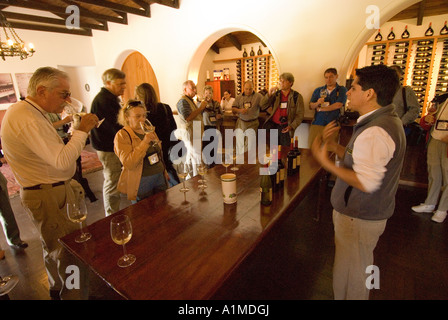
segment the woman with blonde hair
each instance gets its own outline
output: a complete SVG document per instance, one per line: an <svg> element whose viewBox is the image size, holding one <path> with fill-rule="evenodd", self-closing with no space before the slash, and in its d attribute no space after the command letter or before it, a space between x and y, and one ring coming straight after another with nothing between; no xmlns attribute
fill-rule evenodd
<svg viewBox="0 0 448 320"><path fill-rule="evenodd" d="M166 172L161 149L161 144L155 132L145 134L141 127L140 123L145 121L147 112L145 107L141 101L133 100L129 100L119 112L118 121L124 127L116 133L114 141L114 150L123 165L117 188L120 192L127 194L127 197L133 204L156 193L167 189L167 183L168 175Z"/></svg>

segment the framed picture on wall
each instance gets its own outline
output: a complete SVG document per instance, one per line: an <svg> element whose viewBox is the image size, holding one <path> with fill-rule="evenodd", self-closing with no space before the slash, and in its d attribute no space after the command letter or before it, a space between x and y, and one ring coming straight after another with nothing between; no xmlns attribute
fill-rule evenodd
<svg viewBox="0 0 448 320"><path fill-rule="evenodd" d="M7 73L0 73L0 107L8 107L9 105L18 101L17 98L11 74Z"/></svg>
<svg viewBox="0 0 448 320"><path fill-rule="evenodd" d="M26 98L27 94L27 89L29 81L33 73L16 73L15 75L20 97L22 99Z"/></svg>

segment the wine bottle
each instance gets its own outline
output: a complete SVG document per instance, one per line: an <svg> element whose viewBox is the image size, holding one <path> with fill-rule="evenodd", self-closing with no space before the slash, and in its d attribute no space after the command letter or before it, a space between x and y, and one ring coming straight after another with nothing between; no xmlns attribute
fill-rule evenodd
<svg viewBox="0 0 448 320"><path fill-rule="evenodd" d="M267 206L271 205L272 201L272 184L270 175L261 175L260 186L261 200L261 204ZM269 161L268 163L263 166L267 169L268 169L269 165Z"/></svg>
<svg viewBox="0 0 448 320"><path fill-rule="evenodd" d="M385 51L383 50L375 50L377 51L373 51L373 55L380 55L385 54Z"/></svg>
<svg viewBox="0 0 448 320"><path fill-rule="evenodd" d="M418 57L427 57L431 55L431 53L427 52L420 52L415 55Z"/></svg>
<svg viewBox="0 0 448 320"><path fill-rule="evenodd" d="M388 40L394 40L395 38L395 33L393 31L393 27L391 27L391 30L387 37Z"/></svg>
<svg viewBox="0 0 448 320"><path fill-rule="evenodd" d="M426 86L426 82L422 81L415 81L411 83L413 84L411 85L416 86Z"/></svg>
<svg viewBox="0 0 448 320"><path fill-rule="evenodd" d="M417 64L413 66L415 67L413 68L418 69L429 69L429 65L427 64Z"/></svg>
<svg viewBox="0 0 448 320"><path fill-rule="evenodd" d="M426 63L430 62L430 59L426 58L418 58L420 59L416 59L415 62L416 63Z"/></svg>
<svg viewBox="0 0 448 320"><path fill-rule="evenodd" d="M406 64L406 60L395 60L394 59L393 64Z"/></svg>
<svg viewBox="0 0 448 320"><path fill-rule="evenodd" d="M243 57L247 57L248 55L246 49L247 48L244 48Z"/></svg>
<svg viewBox="0 0 448 320"><path fill-rule="evenodd" d="M427 77L425 76L415 76L414 75L413 80L427 80Z"/></svg>
<svg viewBox="0 0 448 320"><path fill-rule="evenodd" d="M444 25L440 31L440 35L447 35L448 33L447 21L445 21Z"/></svg>
<svg viewBox="0 0 448 320"><path fill-rule="evenodd" d="M417 51L421 52L428 51L432 50L432 47L426 46L422 47L418 47L417 50Z"/></svg>
<svg viewBox="0 0 448 320"><path fill-rule="evenodd" d="M395 52L398 53L404 53L408 52L408 48L398 48L400 49L396 49Z"/></svg>
<svg viewBox="0 0 448 320"><path fill-rule="evenodd" d="M413 72L415 73L413 74L420 75L425 75L429 72L425 70L417 70Z"/></svg>
<svg viewBox="0 0 448 320"><path fill-rule="evenodd" d="M406 24L405 29L402 34L401 37L402 39L406 39L410 37L410 34L407 29L407 25Z"/></svg>
<svg viewBox="0 0 448 320"><path fill-rule="evenodd" d="M298 138L299 137L295 136L295 142L294 151L296 155L296 172L298 173L300 168L301 160L301 153L299 148L298 147Z"/></svg>
<svg viewBox="0 0 448 320"><path fill-rule="evenodd" d="M394 45L397 47L407 47L409 46L409 42L398 42Z"/></svg>
<svg viewBox="0 0 448 320"><path fill-rule="evenodd" d="M382 65L385 63L382 61L375 61L370 64L372 65Z"/></svg>
<svg viewBox="0 0 448 320"><path fill-rule="evenodd" d="M263 53L261 49L261 47L260 45L257 53L257 55L263 55Z"/></svg>
<svg viewBox="0 0 448 320"><path fill-rule="evenodd" d="M422 46L432 45L433 43L433 41L431 40L420 40L422 41L418 41L417 44L417 45Z"/></svg>
<svg viewBox="0 0 448 320"><path fill-rule="evenodd" d="M254 53L253 47L251 47L250 56L255 56L255 51Z"/></svg>
<svg viewBox="0 0 448 320"><path fill-rule="evenodd" d="M448 80L448 76L439 76L438 79L439 81Z"/></svg>
<svg viewBox="0 0 448 320"><path fill-rule="evenodd" d="M296 170L296 163L297 159L296 155L294 151L294 140L292 137L291 140L290 149L287 155L287 174L288 176L292 176L295 174Z"/></svg>
<svg viewBox="0 0 448 320"><path fill-rule="evenodd" d="M432 28L432 23L430 23L428 28L425 32L425 36L432 36L434 34L434 30Z"/></svg>
<svg viewBox="0 0 448 320"><path fill-rule="evenodd" d="M405 59L407 58L407 54L396 54L395 56L394 54L394 59Z"/></svg>
<svg viewBox="0 0 448 320"><path fill-rule="evenodd" d="M278 147L278 155L277 153L278 159L277 158L278 164L278 168L277 172L279 181L279 189L281 189L284 187L285 175L285 166L282 159L282 153L281 151L282 147L280 144Z"/></svg>
<svg viewBox="0 0 448 320"><path fill-rule="evenodd" d="M373 46L374 51L375 50L378 50L385 49L386 46L384 45L377 45Z"/></svg>
<svg viewBox="0 0 448 320"><path fill-rule="evenodd" d="M373 58L372 56L372 61L375 61L384 60L384 56L374 56Z"/></svg>
<svg viewBox="0 0 448 320"><path fill-rule="evenodd" d="M382 36L380 32L380 29L378 29L378 33L375 37L375 41L381 41L382 40Z"/></svg>

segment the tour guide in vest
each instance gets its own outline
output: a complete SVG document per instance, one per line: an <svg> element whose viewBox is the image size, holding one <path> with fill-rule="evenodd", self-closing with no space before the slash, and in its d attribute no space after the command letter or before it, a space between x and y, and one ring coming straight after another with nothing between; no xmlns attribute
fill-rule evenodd
<svg viewBox="0 0 448 320"><path fill-rule="evenodd" d="M197 89L195 84L192 80L188 80L183 83L183 95L178 102L176 106L178 111L180 124L176 134L178 134L177 138L183 140L187 149L186 163L191 163L193 171L191 176L197 175L197 166L201 161L203 125L202 113L208 104L204 99L197 107L193 99L197 93ZM196 138L193 134L193 128L195 121L201 130ZM197 150L193 149L196 144L197 146ZM198 140L193 142L194 138Z"/></svg>
<svg viewBox="0 0 448 320"><path fill-rule="evenodd" d="M331 196L335 234L335 258L333 272L333 290L335 299L368 299L371 286L367 287L366 280L373 273L367 267L373 265L373 252L379 238L384 231L387 220L392 216L395 206L395 196L398 186L406 145L406 140L401 120L395 112L392 100L400 82L395 71L383 65L371 66L356 70L356 77L347 94L351 109L359 112L360 116L354 128L352 137L346 148L338 144L331 138L339 129L334 121L325 127L323 133L316 138L312 146L313 155L323 168L337 177ZM339 168L328 156L327 151L334 152L344 160Z"/></svg>

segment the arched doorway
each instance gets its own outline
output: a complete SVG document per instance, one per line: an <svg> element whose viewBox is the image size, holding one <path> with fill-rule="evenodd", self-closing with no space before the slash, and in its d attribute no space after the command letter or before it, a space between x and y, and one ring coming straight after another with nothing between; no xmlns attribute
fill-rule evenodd
<svg viewBox="0 0 448 320"><path fill-rule="evenodd" d="M136 51L128 55L123 64L121 69L126 75L127 87L123 95L123 101L134 98L135 94L135 87L140 84L144 82L151 84L154 88L159 99L160 100L159 88L156 76L153 69L150 64L147 60L141 53Z"/></svg>

